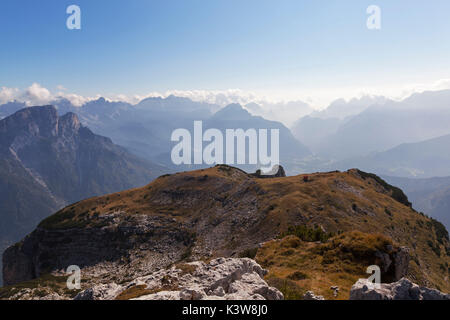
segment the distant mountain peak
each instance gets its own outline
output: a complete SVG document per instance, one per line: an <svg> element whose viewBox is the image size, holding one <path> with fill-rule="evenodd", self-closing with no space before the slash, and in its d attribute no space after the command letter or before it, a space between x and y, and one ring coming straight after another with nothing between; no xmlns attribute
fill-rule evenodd
<svg viewBox="0 0 450 320"><path fill-rule="evenodd" d="M67 137L77 135L82 125L77 115L70 112L61 117L58 116L58 111L54 106L48 105L49 106L29 107L25 108L18 111L12 115L0 121L0 133L2 136L0 139L0 144L7 147L14 146L15 149L19 149L26 145L33 143L34 139L48 138Z"/></svg>
<svg viewBox="0 0 450 320"><path fill-rule="evenodd" d="M0 131L8 134L9 135L20 130L24 130L29 132L37 130L40 134L49 135L53 135L58 121L58 116L56 108L54 106L48 105L49 106L31 107L27 107L22 109L0 121Z"/></svg>
<svg viewBox="0 0 450 320"><path fill-rule="evenodd" d="M219 118L225 120L240 120L252 118L252 115L239 104L235 103L228 105L214 114L214 118Z"/></svg>
<svg viewBox="0 0 450 320"><path fill-rule="evenodd" d="M187 101L192 102L192 100L188 98L184 97L180 97L173 94L172 94L168 96L164 99L162 100L168 100L168 101L172 100L183 101Z"/></svg>
<svg viewBox="0 0 450 320"><path fill-rule="evenodd" d="M16 114L24 114L31 115L39 113L45 113L55 115L57 112L57 110L55 106L51 105L46 105L42 106L32 106L24 108L16 112Z"/></svg>
<svg viewBox="0 0 450 320"><path fill-rule="evenodd" d="M98 106L109 105L111 102L107 100L103 97L101 97L95 100L88 101L88 102L84 104L84 106L88 106L93 107Z"/></svg>

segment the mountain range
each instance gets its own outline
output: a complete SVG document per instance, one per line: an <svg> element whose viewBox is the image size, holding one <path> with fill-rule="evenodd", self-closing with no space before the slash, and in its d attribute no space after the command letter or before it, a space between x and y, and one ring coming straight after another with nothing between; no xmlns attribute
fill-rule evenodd
<svg viewBox="0 0 450 320"><path fill-rule="evenodd" d="M226 129L280 129L280 159L289 174L302 171L302 159L311 155L310 150L294 137L288 128L280 122L267 120L259 116L252 115L245 108L238 104L231 104L222 108L216 105L200 102L195 102L189 99L172 96L165 98L148 98L135 105L122 102L111 102L101 98L87 103L80 107L76 107L67 100L63 99L52 102L62 115L68 112L76 113L82 124L88 127L95 133L111 138L113 142L124 147L133 154L152 162L175 170L192 169L192 166L173 166L170 156L171 151L174 145L170 143L172 131L181 127L192 131L194 121L202 121L205 129L216 128L225 132ZM14 106L23 107L19 102L8 104L8 108L0 105L0 112L6 115L8 110L14 110ZM255 166L241 166L245 169L253 171L259 168Z"/></svg>
<svg viewBox="0 0 450 320"><path fill-rule="evenodd" d="M357 167L361 169L383 175L414 178L421 178L444 177L450 175L450 135L443 136L420 142L402 144L386 151L372 154L368 156L355 158L339 161L333 164L335 168L340 169L351 167Z"/></svg>
<svg viewBox="0 0 450 320"><path fill-rule="evenodd" d="M138 158L124 149L112 143L110 139L95 134L89 129L81 124L77 116L70 112L60 117L53 106L29 107L18 111L0 121L0 216L2 220L0 227L0 251L29 232L44 218L66 205L84 199L144 185L168 170L163 167Z"/></svg>
<svg viewBox="0 0 450 320"><path fill-rule="evenodd" d="M320 113L312 114L297 122L293 127L293 131L297 138L302 139L311 150L323 158L336 161L368 156L374 153L383 152L404 143L415 143L436 138L450 134L450 94L450 90L417 93L401 101L395 101L387 99L376 99L365 101L373 104L365 104L365 108L361 107L359 112L345 116L337 117L335 112L329 112L330 116L327 116L327 110ZM346 106L341 104L341 109L346 110ZM333 104L328 108L333 109Z"/></svg>
<svg viewBox="0 0 450 320"><path fill-rule="evenodd" d="M326 162L333 162L365 157L390 150L402 144L416 143L444 136L450 134L448 124L450 120L450 90L417 93L401 101L395 101L382 97L365 96L347 101L341 99L333 102L323 111L313 111L307 104L299 102L280 104L272 104L273 108L267 113L267 104L250 103L241 108L249 111L255 123L260 124L263 119L272 123L269 119L286 119L286 110L293 110L306 116L295 119L288 119L295 124L291 128L292 134L286 132L286 140L290 140L293 134L302 145L304 150L294 155L287 155L283 162L298 162L298 158L307 157L312 153ZM213 115L224 107L174 96L164 98L157 97L145 99L135 105L124 102L113 102L100 98L86 103L79 107L75 106L68 100L62 98L52 102L62 115L68 112L76 113L82 123L98 134L109 137L116 143L125 147L131 152L148 160L159 162L163 165L170 150L170 135L173 130L179 128L191 128L193 120L199 120L213 122ZM11 102L0 107L0 117L4 117L24 107L22 102ZM287 132L288 127L276 121L278 127ZM295 173L287 164L287 172ZM227 126L235 128L231 121ZM320 170L320 161L316 165Z"/></svg>

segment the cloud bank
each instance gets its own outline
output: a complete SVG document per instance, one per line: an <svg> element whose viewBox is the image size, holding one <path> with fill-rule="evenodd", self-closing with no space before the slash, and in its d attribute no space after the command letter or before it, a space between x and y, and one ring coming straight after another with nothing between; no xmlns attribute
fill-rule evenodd
<svg viewBox="0 0 450 320"><path fill-rule="evenodd" d="M13 88L3 87L0 88L0 104L2 104L15 101L22 102L29 106L38 105L44 105L52 102L57 100L66 99L70 101L74 106L81 106L85 103L91 100L97 99L99 97L86 97L72 93L68 93L62 90L65 90L61 85L57 88L61 90L54 93L48 89L42 86L38 83L34 83L26 89L21 90L17 88Z"/></svg>
<svg viewBox="0 0 450 320"><path fill-rule="evenodd" d="M58 85L53 91L44 87L38 83L34 83L26 89L13 88L4 86L0 87L0 104L15 101L22 102L29 106L48 104L58 100L67 99L75 106L79 107L88 102L103 97L109 101L122 101L135 105L144 99L152 97L160 97L165 98L171 95L188 98L194 101L226 106L231 103L238 103L246 107L252 114L282 122L289 126L304 115L310 114L316 110L320 110L332 105L333 101L345 99L344 103L349 102L353 98L360 98L366 96L382 96L395 100L401 100L415 93L440 90L450 89L450 79L441 79L434 82L409 84L395 87L375 88L341 88L321 89L299 98L292 92L278 94L278 98L268 97L264 94L237 89L221 90L172 90L164 92L150 92L146 94L127 95L121 94L86 96L71 92L62 85Z"/></svg>

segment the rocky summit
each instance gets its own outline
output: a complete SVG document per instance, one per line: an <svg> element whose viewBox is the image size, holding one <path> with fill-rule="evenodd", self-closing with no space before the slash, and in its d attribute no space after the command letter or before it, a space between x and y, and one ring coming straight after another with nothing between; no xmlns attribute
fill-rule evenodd
<svg viewBox="0 0 450 320"><path fill-rule="evenodd" d="M209 279L199 287L194 286L196 272L207 274L208 268L216 268L219 258L251 258L268 272L264 278L269 287L276 287L286 299L302 299L308 290L327 299L349 299L351 286L360 278L368 278L367 267L374 264L380 265L382 282L391 283L405 277L421 286L448 292L449 239L439 223L413 210L402 191L388 184L377 176L354 170L262 179L238 169L223 164L212 168L161 176L145 187L88 199L71 205L42 221L36 229L21 241L7 249L3 256L5 282L8 286L0 290L0 298L18 297L21 288L40 288L44 297L51 291L65 298L90 298L108 292L107 296L120 295L124 290L143 291L148 298L184 298L190 285L196 288L191 297L207 299L209 295L228 298L236 292L229 289L240 287L248 276L243 277L238 282L222 286L223 290L211 287ZM81 290L67 291L65 284L67 266L76 265L81 268L82 286ZM238 294L256 297L273 298L274 291L245 290ZM253 274L251 288L259 288L264 284ZM178 284L164 283L167 274L173 274ZM183 278L181 264L188 270L198 270ZM232 265L243 263L248 260L229 260ZM125 291L121 298L137 298ZM153 288L162 288L162 291L152 292ZM260 279L263 273L256 271Z"/></svg>

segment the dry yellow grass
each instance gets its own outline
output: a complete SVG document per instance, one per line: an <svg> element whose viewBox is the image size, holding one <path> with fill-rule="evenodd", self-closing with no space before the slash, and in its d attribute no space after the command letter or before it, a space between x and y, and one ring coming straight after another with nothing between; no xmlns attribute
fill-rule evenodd
<svg viewBox="0 0 450 320"><path fill-rule="evenodd" d="M307 291L311 290L315 293L323 296L327 299L348 299L351 286L360 278L368 278L369 274L365 274L367 266L380 263L375 256L376 251L386 251L386 246L393 244L391 240L382 235L365 234L360 232L349 232L334 237L325 243L319 243L305 242L294 236L288 236L280 240L275 240L267 243L257 252L256 261L264 267L269 269L269 273L266 277L268 281L276 286L281 290L285 291L285 282L294 282L298 292L297 296L288 292L288 298L299 298ZM330 286L340 286L339 296L334 297Z"/></svg>
<svg viewBox="0 0 450 320"><path fill-rule="evenodd" d="M128 300L136 298L154 293L153 291L146 289L147 285L138 285L125 290L116 297L115 300Z"/></svg>

